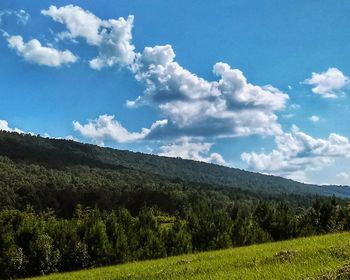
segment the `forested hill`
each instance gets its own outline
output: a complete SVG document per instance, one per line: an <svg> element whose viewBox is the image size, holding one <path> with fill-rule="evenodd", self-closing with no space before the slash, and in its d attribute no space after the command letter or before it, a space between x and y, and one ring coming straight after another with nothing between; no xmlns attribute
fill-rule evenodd
<svg viewBox="0 0 350 280"><path fill-rule="evenodd" d="M0 279L10 279L121 263L245 245L350 230L350 205L348 200L335 197L319 196L314 194L330 195L332 191L339 196L346 195L346 188L305 185L289 180L199 162L161 157L98 147L65 140L58 140L12 133L0 132Z"/></svg>
<svg viewBox="0 0 350 280"><path fill-rule="evenodd" d="M25 135L0 131L0 156L6 157L17 163L34 164L40 165L47 168L60 169L75 166L85 166L107 170L126 170L142 172L150 176L156 176L171 180L173 182L179 182L196 183L223 187L238 188L256 193L261 193L274 195L286 193L332 195L344 197L350 196L350 188L345 186L320 186L301 183L275 176L270 176L222 166L189 160L185 160L178 158L171 158L100 147L94 145L84 144L68 140L52 139L37 136Z"/></svg>

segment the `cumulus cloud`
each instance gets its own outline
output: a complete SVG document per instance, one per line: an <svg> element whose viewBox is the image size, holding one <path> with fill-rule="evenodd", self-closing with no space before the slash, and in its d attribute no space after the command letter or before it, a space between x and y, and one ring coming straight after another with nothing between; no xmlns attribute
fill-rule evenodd
<svg viewBox="0 0 350 280"><path fill-rule="evenodd" d="M106 23L104 28L101 33L102 39L101 43L99 47L99 55L95 58L90 61L90 67L98 70L105 67L110 67L117 64L125 66L130 64L134 61L135 55L134 51L135 47L130 43L132 39L131 29L132 29L134 17L130 16L125 20L124 18L120 18L117 20L109 20L107 25Z"/></svg>
<svg viewBox="0 0 350 280"><path fill-rule="evenodd" d="M127 107L146 105L156 108L167 120L167 124L146 136L150 138L162 137L170 135L175 138L183 136L191 136L232 137L256 134L267 135L274 135L282 133L276 112L284 108L289 98L288 95L270 85L259 86L249 83L241 71L237 69L233 69L227 64L220 62L216 63L213 68L213 74L219 78L215 81L209 81L198 76L184 68L175 61L175 53L170 45L147 47L140 53L135 53L135 48L132 44L132 30L134 17L104 20L78 6L70 5L58 8L52 5L46 10L41 10L42 14L50 17L57 22L64 24L67 28L63 37L84 38L88 44L98 46L99 55L90 61L90 68L99 69L116 65L125 66L132 71L136 78L144 87L144 94L135 100L127 101Z"/></svg>
<svg viewBox="0 0 350 280"><path fill-rule="evenodd" d="M15 127L16 128L11 128L9 125L8 121L4 120L0 120L0 131L14 132L22 134L29 134L33 136L37 135L35 133L21 130ZM69 135L65 137L55 137L51 136L47 133L42 134L40 135L45 138L58 139L64 139L68 140L79 141L78 139L71 135Z"/></svg>
<svg viewBox="0 0 350 280"><path fill-rule="evenodd" d="M310 121L316 123L317 121L318 123L320 119L319 116L314 115L309 118Z"/></svg>
<svg viewBox="0 0 350 280"><path fill-rule="evenodd" d="M226 163L223 157L218 153L210 153L210 150L213 144L211 143L204 143L193 141L187 137L183 137L178 139L173 143L167 145L161 146L158 155L162 156L173 157L179 157L184 159L188 159L205 162L218 164L225 165Z"/></svg>
<svg viewBox="0 0 350 280"><path fill-rule="evenodd" d="M56 49L51 47L42 46L38 40L34 39L24 43L22 36L9 36L7 39L9 47L16 50L17 54L25 59L26 61L34 63L51 67L58 67L62 65L76 62L78 58L68 50L62 51Z"/></svg>
<svg viewBox="0 0 350 280"><path fill-rule="evenodd" d="M13 16L15 17L18 24L21 24L26 25L30 18L30 16L25 10L21 9L22 10L16 10L9 9L5 10L0 10L0 25L2 22L3 17L8 16Z"/></svg>
<svg viewBox="0 0 350 280"><path fill-rule="evenodd" d="M97 17L93 14L88 11L86 11L77 6L69 5L62 7L58 8L55 6L50 6L49 9L40 11L43 15L51 17L53 20L62 24L65 24L69 32L68 34L73 38L82 37L86 39L87 43L93 45L97 45L100 43L101 39L99 32L102 22L102 20Z"/></svg>
<svg viewBox="0 0 350 280"><path fill-rule="evenodd" d="M83 135L83 136L93 140L99 144L103 144L105 140L111 139L120 143L131 142L145 139L151 131L163 126L166 125L166 121L162 120L156 122L152 124L151 128L144 128L139 132L130 132L125 128L123 127L121 123L116 120L114 116L108 115L100 115L97 119L91 120L85 124L81 124L77 121L74 121L73 124L74 129Z"/></svg>
<svg viewBox="0 0 350 280"><path fill-rule="evenodd" d="M87 43L98 47L99 52L98 56L90 61L90 67L98 70L104 67L110 67L116 65L127 66L133 63L135 56L134 47L131 42L132 38L132 30L134 18L131 14L126 20L122 17L115 19L103 20L91 13L77 6L72 5L68 5L63 7L50 6L49 9L40 11L43 15L51 17L55 21L63 24L67 27L68 31L61 33L59 37L74 39L80 37L85 39Z"/></svg>
<svg viewBox="0 0 350 280"><path fill-rule="evenodd" d="M144 96L139 96L136 100L127 102L128 107L135 107L143 105L148 105L156 108L169 120L168 127L164 130L168 133L170 128L180 136L206 136L223 137L242 136L254 134L273 135L283 133L277 119L276 111L284 109L289 96L270 85L264 86L259 86L248 83L242 72L237 69L233 69L227 64L221 62L214 64L213 73L218 77L218 81L208 81L192 73L178 64L175 60L175 53L170 45L146 47L142 53L138 55L132 69L135 74L135 78L145 87Z"/></svg>
<svg viewBox="0 0 350 280"><path fill-rule="evenodd" d="M317 73L313 72L311 78L305 80L304 83L313 86L312 91L316 94L318 94L324 98L337 98L340 93L345 89L349 82L349 77L343 74L339 69L335 68L330 68L326 71L321 73Z"/></svg>
<svg viewBox="0 0 350 280"><path fill-rule="evenodd" d="M300 179L305 172L311 170L317 170L333 163L336 158L346 157L350 157L350 145L349 141L346 137L333 133L332 133L325 139L317 139L301 131L294 125L290 133L286 133L276 136L275 140L277 148L270 153L242 153L241 156L242 160L246 162L249 169L266 173L284 176L294 179Z"/></svg>
<svg viewBox="0 0 350 280"><path fill-rule="evenodd" d="M106 140L113 140L119 143L123 143L139 141L149 139L149 136L156 131L167 125L167 120L159 120L152 124L150 128L144 128L139 132L129 132L121 123L116 120L114 116L106 115L101 115L96 119L88 121L86 124L82 124L77 121L72 122L75 130L85 137L92 140L97 144L103 146ZM209 153L213 143L202 143L196 140L194 140L188 137L181 137L171 143L163 145L158 150L157 154L161 156L176 157L224 165L227 163L219 153Z"/></svg>
<svg viewBox="0 0 350 280"><path fill-rule="evenodd" d="M6 131L11 132L24 133L23 131L17 128L11 128L6 120L0 120L0 131Z"/></svg>

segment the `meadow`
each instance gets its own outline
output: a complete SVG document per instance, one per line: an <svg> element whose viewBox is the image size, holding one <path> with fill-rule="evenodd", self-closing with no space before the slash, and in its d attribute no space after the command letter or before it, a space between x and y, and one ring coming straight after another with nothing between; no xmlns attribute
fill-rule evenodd
<svg viewBox="0 0 350 280"><path fill-rule="evenodd" d="M243 247L178 256L155 260L137 262L60 274L53 274L41 277L31 278L33 280L60 280L101 279L105 280L134 279L164 279L196 279L200 280L211 279L308 279L320 279L324 280L337 279L350 279L350 232L304 238L300 238L287 241L268 243Z"/></svg>

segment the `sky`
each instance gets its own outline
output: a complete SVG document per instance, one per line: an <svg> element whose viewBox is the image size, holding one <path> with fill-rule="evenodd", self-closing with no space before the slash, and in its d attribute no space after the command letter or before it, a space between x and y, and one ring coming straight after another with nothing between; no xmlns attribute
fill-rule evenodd
<svg viewBox="0 0 350 280"><path fill-rule="evenodd" d="M350 84L350 2L346 0L330 1L224 0L220 1L150 0L50 1L0 0L0 130L39 134L46 137L63 138L115 148L202 161L253 171L281 176L308 183L350 185Z"/></svg>

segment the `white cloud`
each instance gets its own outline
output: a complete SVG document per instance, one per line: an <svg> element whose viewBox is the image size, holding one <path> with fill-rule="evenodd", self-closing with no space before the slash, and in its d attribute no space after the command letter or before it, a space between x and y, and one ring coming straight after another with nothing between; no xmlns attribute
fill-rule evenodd
<svg viewBox="0 0 350 280"><path fill-rule="evenodd" d="M191 139L187 137L182 137L173 143L166 145L161 146L158 155L162 156L173 157L179 157L184 159L188 159L205 162L218 164L225 165L226 163L221 155L217 153L210 153L210 150L213 144L211 143L203 143L199 142L191 141Z"/></svg>
<svg viewBox="0 0 350 280"><path fill-rule="evenodd" d="M217 81L208 81L194 74L180 66L175 60L175 53L170 45L164 46L146 47L142 54L137 54L135 63L130 68L136 78L145 88L144 95L132 101L127 101L127 106L135 108L142 105L146 105L154 107L166 118L167 122L151 129L148 133L132 134L136 137L128 137L128 141L144 139L153 139L176 138L184 136L193 137L232 137L256 134L265 135L274 135L283 133L281 127L277 120L276 112L284 108L290 96L269 85L258 86L248 83L242 72L237 69L232 69L229 65L220 62L215 64L213 70L214 74L219 77ZM120 137L112 136L117 141L123 141ZM88 134L92 138L100 135Z"/></svg>
<svg viewBox="0 0 350 280"><path fill-rule="evenodd" d="M132 107L147 105L154 107L167 119L168 123L147 136L148 138L162 137L170 135L174 138L184 136L195 136L231 137L255 134L268 135L274 135L282 133L281 127L277 120L276 112L284 108L290 96L269 85L259 86L249 83L241 71L221 62L214 64L213 73L219 78L215 81L209 81L198 76L185 69L175 61L175 53L170 45L147 47L140 53L135 53L132 43L132 31L134 17L104 20L77 6L70 5L58 8L51 5L48 10L43 10L42 14L49 16L54 20L66 25L67 29L62 36L66 38L70 37L74 39L80 37L85 38L88 44L98 46L99 55L90 61L90 68L99 69L116 65L126 66L134 73L135 77L145 88L144 95L132 101L127 101L127 106Z"/></svg>
<svg viewBox="0 0 350 280"><path fill-rule="evenodd" d="M129 16L126 21L124 18L120 18L117 20L109 20L107 25L105 23L106 29L103 29L101 33L102 39L99 50L99 56L94 59L90 61L90 67L98 70L104 67L110 67L119 64L124 66L129 65L134 61L135 55L134 51L135 47L130 43L132 39L131 28L132 30L134 17L133 16Z"/></svg>
<svg viewBox="0 0 350 280"><path fill-rule="evenodd" d="M83 125L76 121L73 122L73 126L75 130L79 132L85 137L92 139L98 143L102 145L105 139L111 139L120 143L131 142L145 139L151 131L163 126L166 125L166 121L160 120L152 124L151 128L144 128L139 132L130 132L122 126L122 124L114 119L114 116L106 115L100 115L96 120L91 120L86 124Z"/></svg>
<svg viewBox="0 0 350 280"><path fill-rule="evenodd" d="M286 119L291 119L291 118L295 117L295 114L289 113L287 114L283 114L282 117Z"/></svg>
<svg viewBox="0 0 350 280"><path fill-rule="evenodd" d="M76 44L80 43L77 40L72 38L70 33L69 32L65 32L57 33L57 34L51 29L49 29L51 34L54 36L54 40L57 44L58 43L61 41L66 41L66 40L72 43Z"/></svg>
<svg viewBox="0 0 350 280"><path fill-rule="evenodd" d="M58 8L55 6L50 6L49 9L40 11L43 15L51 17L55 21L65 25L69 31L70 36L73 38L82 37L86 39L87 43L93 45L97 45L101 42L101 37L99 33L99 30L102 24L102 20L97 17L88 11L86 11L79 7L71 5L68 5L63 7Z"/></svg>
<svg viewBox="0 0 350 280"><path fill-rule="evenodd" d="M13 10L10 9L6 10L0 10L0 25L2 22L3 17L8 16L14 16L16 19L18 24L21 24L26 25L30 18L30 16L26 11L22 9L18 11L19 10Z"/></svg>
<svg viewBox="0 0 350 280"><path fill-rule="evenodd" d="M350 157L350 144L347 138L334 133L332 133L325 139L320 139L314 138L302 132L294 125L290 133L286 133L276 136L275 140L277 147L270 153L242 153L241 157L248 165L249 169L259 171L266 173L284 176L294 179L299 179L303 177L307 171L317 170L333 163L336 158L346 157Z"/></svg>
<svg viewBox="0 0 350 280"><path fill-rule="evenodd" d="M66 140L69 140L77 142L79 141L79 139L71 135L69 135L63 138Z"/></svg>
<svg viewBox="0 0 350 280"><path fill-rule="evenodd" d="M302 107L298 104L295 103L291 104L290 103L289 109L292 110L297 110L301 108Z"/></svg>
<svg viewBox="0 0 350 280"><path fill-rule="evenodd" d="M350 182L350 174L345 172L340 172L342 173L338 173L336 176L345 182Z"/></svg>
<svg viewBox="0 0 350 280"><path fill-rule="evenodd" d="M175 60L175 53L170 45L164 46L146 47L142 54L138 54L136 62L133 66L135 77L145 88L144 96L139 96L136 100L127 102L128 107L135 107L146 104L157 108L168 120L167 134L169 129L176 130L176 134L183 136L205 136L224 137L241 136L254 134L273 135L282 133L275 112L284 108L288 99L288 95L269 85L265 86L258 86L249 84L241 71L221 62L214 64L213 73L220 78L216 81L211 82L201 78L180 66Z"/></svg>
<svg viewBox="0 0 350 280"><path fill-rule="evenodd" d="M310 85L314 86L311 91L318 94L324 98L337 98L339 93L341 93L349 83L349 77L345 76L339 69L335 68L330 68L326 71L321 73L317 73L313 72L311 78L305 80L304 83Z"/></svg>
<svg viewBox="0 0 350 280"><path fill-rule="evenodd" d="M11 132L24 133L23 131L17 128L10 128L8 122L5 120L0 120L0 131L6 131Z"/></svg>
<svg viewBox="0 0 350 280"><path fill-rule="evenodd" d="M11 36L7 38L9 47L15 49L18 55L24 58L26 61L38 64L53 67L58 67L62 65L76 62L78 58L68 50L62 51L55 49L56 48L42 46L38 40L34 39L24 43L22 36Z"/></svg>
<svg viewBox="0 0 350 280"><path fill-rule="evenodd" d="M315 123L318 122L319 122L320 118L319 116L314 115L309 118L310 121Z"/></svg>
<svg viewBox="0 0 350 280"><path fill-rule="evenodd" d="M125 128L123 127L121 123L115 120L114 116L104 115L100 115L97 119L91 120L86 124L81 124L75 120L73 123L73 128L85 137L93 140L97 144L103 146L106 140L113 140L119 143L133 142L148 139L149 135L167 125L167 120L159 120L152 124L150 128L144 128L139 132L130 132ZM225 165L226 163L222 156L217 153L209 153L213 143L202 143L187 137L181 137L172 143L161 146L157 154L161 156L178 157L211 163Z"/></svg>
<svg viewBox="0 0 350 280"><path fill-rule="evenodd" d="M349 186L350 184L350 172L348 171L346 172L341 172L336 175L337 179L338 179L336 184L340 185L344 185Z"/></svg>
<svg viewBox="0 0 350 280"><path fill-rule="evenodd" d="M91 13L77 6L69 5L58 8L54 6L50 6L49 9L40 11L44 15L49 16L55 21L66 25L68 31L61 33L58 37L68 38L69 37L73 39L80 37L85 38L87 43L98 47L99 55L90 61L90 67L98 70L104 67L110 67L116 65L127 66L134 62L135 55L134 51L135 47L131 44L132 36L131 29L132 31L134 17L131 15L126 19L121 17L118 19L103 20Z"/></svg>

